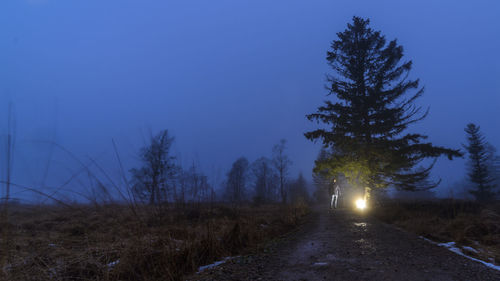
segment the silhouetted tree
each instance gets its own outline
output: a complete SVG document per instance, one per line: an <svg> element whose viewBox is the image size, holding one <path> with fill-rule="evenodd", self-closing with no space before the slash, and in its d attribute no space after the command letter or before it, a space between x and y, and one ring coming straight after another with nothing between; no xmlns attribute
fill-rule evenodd
<svg viewBox="0 0 500 281"><path fill-rule="evenodd" d="M225 195L228 200L232 202L239 202L243 200L245 196L245 192L247 179L247 172L249 164L248 160L244 157L241 157L235 161L232 166L231 170L227 173L226 188Z"/></svg>
<svg viewBox="0 0 500 281"><path fill-rule="evenodd" d="M284 205L286 202L287 194L286 183L288 174L289 166L293 163L285 153L286 145L286 140L282 139L279 144L276 144L273 148L272 153L273 151L273 164L278 173L279 181L279 190L282 202Z"/></svg>
<svg viewBox="0 0 500 281"><path fill-rule="evenodd" d="M469 172L468 173L469 180L476 185L474 189L469 192L474 195L477 201L485 202L494 198L494 194L492 191L493 187L492 183L493 179L488 169L488 162L492 160L487 150L487 144L484 138L480 132L480 127L471 123L466 126L465 130L467 137L467 144L463 146L467 150L469 158L468 165Z"/></svg>
<svg viewBox="0 0 500 281"><path fill-rule="evenodd" d="M131 169L133 193L140 198L144 199L149 197L149 204L157 204L162 201L162 194L164 195L163 200L165 200L170 192L170 188L169 181L175 180L175 175L177 171L177 167L174 162L175 158L170 151L174 138L169 136L167 130L163 130L155 136L151 136L150 142L151 143L141 149L140 154L140 158L143 164L141 168L137 169Z"/></svg>
<svg viewBox="0 0 500 281"><path fill-rule="evenodd" d="M182 206L186 203L186 192L189 179L189 176L187 172L182 169L179 169L177 177L177 181L175 182L174 191L174 198L176 202Z"/></svg>
<svg viewBox="0 0 500 281"><path fill-rule="evenodd" d="M199 168L197 164L193 161L192 165L188 170L184 172L184 184L189 196L189 200L195 202L206 201L209 199L211 190L212 188L208 182L208 178Z"/></svg>
<svg viewBox="0 0 500 281"><path fill-rule="evenodd" d="M189 195L190 201L197 201L199 195L200 189L201 179L197 166L194 161L190 167L186 172L187 182L187 191Z"/></svg>
<svg viewBox="0 0 500 281"><path fill-rule="evenodd" d="M313 193L314 198L319 202L329 202L329 195L328 191L329 185L333 184L333 175L330 175L328 169L315 169L313 172L313 181L315 189ZM315 162L315 163L319 162L320 163L327 160L329 158L329 154L326 148L322 148L319 153Z"/></svg>
<svg viewBox="0 0 500 281"><path fill-rule="evenodd" d="M257 203L267 202L276 200L277 196L277 185L278 177L276 173L272 167L272 163L267 157L262 157L253 162L251 168L254 181L255 194L254 201Z"/></svg>
<svg viewBox="0 0 500 281"><path fill-rule="evenodd" d="M497 154L497 149L492 145L488 143L486 146L486 148L488 155L488 171L489 171L492 178L492 184L496 190L496 193L498 197L500 194L500 189L499 191L500 185L500 155Z"/></svg>
<svg viewBox="0 0 500 281"><path fill-rule="evenodd" d="M314 141L321 140L324 146L332 149L330 156L326 161L316 161L315 171L328 170L331 174L339 173L344 174L349 180L368 188L385 187L391 184L407 190L417 189L428 176L433 165L421 170L415 170L414 167L426 158L436 158L442 155L447 155L449 159L462 155L459 151L435 146L428 142L424 142L427 136L415 133L404 133L408 126L425 118L428 112L421 113L421 108L415 105L415 101L423 94L423 88L419 87L419 80L409 80L408 76L412 65L411 61L401 61L404 49L394 40L387 43L385 37L381 33L370 28L368 19L354 17L352 24L348 24L346 30L337 34L338 40L333 41L331 48L327 53L327 61L336 74L328 76L329 94L336 98L335 102L329 100L314 113L306 116L309 120L324 124L324 128L305 133L306 138ZM438 182L424 188L430 188L436 186Z"/></svg>
<svg viewBox="0 0 500 281"><path fill-rule="evenodd" d="M293 204L302 203L308 203L309 201L309 193L307 187L307 182L303 176L300 172L297 178L297 179L290 184L290 199Z"/></svg>

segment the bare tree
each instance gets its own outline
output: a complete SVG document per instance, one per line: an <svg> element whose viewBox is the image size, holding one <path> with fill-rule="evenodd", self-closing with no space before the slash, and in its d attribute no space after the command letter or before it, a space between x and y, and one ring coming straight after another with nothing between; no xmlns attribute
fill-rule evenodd
<svg viewBox="0 0 500 281"><path fill-rule="evenodd" d="M190 168L188 169L187 174L188 187L188 191L190 198L191 201L198 201L198 196L199 198L201 180L200 176L198 172L198 168L194 161L193 162Z"/></svg>
<svg viewBox="0 0 500 281"><path fill-rule="evenodd" d="M199 200L206 202L207 202L210 200L211 196L211 192L213 189L209 182L208 178L209 177L203 174L200 174L200 179L199 196Z"/></svg>
<svg viewBox="0 0 500 281"><path fill-rule="evenodd" d="M182 179L179 180L180 183L183 183L185 188L187 188L188 196L189 196L188 200L195 202L208 201L210 198L210 191L212 188L208 181L208 177L200 170L199 166L193 160L193 163L189 169L183 173Z"/></svg>
<svg viewBox="0 0 500 281"><path fill-rule="evenodd" d="M273 148L272 153L273 151L273 164L277 171L279 179L279 190L281 198L282 203L285 204L288 192L286 186L288 185L286 184L289 168L289 166L293 163L285 153L286 145L286 140L282 139L279 144L276 144Z"/></svg>
<svg viewBox="0 0 500 281"><path fill-rule="evenodd" d="M212 188L209 183L208 178L198 167L200 167L194 161L192 165L188 171L184 173L185 175L188 187L188 191L190 196L190 200L194 202L197 201L197 202L204 201L208 201L210 195L208 191Z"/></svg>
<svg viewBox="0 0 500 281"><path fill-rule="evenodd" d="M308 203L310 200L308 189L308 184L304 177L303 176L300 172L297 178L297 179L290 183L290 200L292 204L303 203Z"/></svg>
<svg viewBox="0 0 500 281"><path fill-rule="evenodd" d="M231 169L227 175L226 186L226 190L225 195L228 200L234 202L239 202L243 200L245 195L245 190L247 178L247 171L249 164L248 160L244 157L240 157L240 158L236 160L233 164Z"/></svg>
<svg viewBox="0 0 500 281"><path fill-rule="evenodd" d="M6 180L1 182L5 185L5 193L3 198L3 207L0 213L0 222L3 226L1 230L0 244L2 253L8 253L0 256L0 263L2 266L5 265L5 261L10 257L10 252L9 248L11 239L9 238L10 234L10 229L8 221L9 216L8 211L9 204L11 203L10 192L11 184L11 178L13 157L14 145L15 141L14 141L13 137L15 137L14 124L12 113L12 103L9 103L8 116L7 138L6 157Z"/></svg>
<svg viewBox="0 0 500 281"><path fill-rule="evenodd" d="M252 165L252 172L254 181L255 193L254 201L257 203L264 202L275 201L277 198L277 189L278 175L272 167L272 161L265 157L261 157L255 161Z"/></svg>
<svg viewBox="0 0 500 281"><path fill-rule="evenodd" d="M174 138L169 136L167 130L162 130L155 136L151 136L150 144L142 148L140 152L140 157L144 166L138 169L131 169L132 179L132 188L134 194L143 199L149 197L149 204L159 204L163 200L167 199L171 192L172 181L175 180L175 175L177 171L177 167L174 162L175 158L170 151Z"/></svg>
<svg viewBox="0 0 500 281"><path fill-rule="evenodd" d="M174 189L174 200L179 204L183 206L185 206L184 205L186 201L186 187L188 183L188 177L186 172L181 169L179 169L179 170L176 183Z"/></svg>

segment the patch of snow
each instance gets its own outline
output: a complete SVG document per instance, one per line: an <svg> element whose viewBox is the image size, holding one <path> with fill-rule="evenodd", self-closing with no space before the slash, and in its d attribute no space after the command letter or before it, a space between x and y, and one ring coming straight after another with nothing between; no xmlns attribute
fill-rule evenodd
<svg viewBox="0 0 500 281"><path fill-rule="evenodd" d="M462 246L462 249L467 250L474 253L478 254L479 252L479 251L471 247L467 246Z"/></svg>
<svg viewBox="0 0 500 281"><path fill-rule="evenodd" d="M422 236L420 236L418 237L432 244L436 244L437 243L433 241Z"/></svg>
<svg viewBox="0 0 500 281"><path fill-rule="evenodd" d="M120 262L119 258L118 260L111 262L106 265L111 268L112 268Z"/></svg>
<svg viewBox="0 0 500 281"><path fill-rule="evenodd" d="M208 265L200 266L197 273L201 273L203 271L207 269L213 268L218 266L233 258L234 257L225 257L223 260L217 261L213 263Z"/></svg>
<svg viewBox="0 0 500 281"><path fill-rule="evenodd" d="M450 242L446 243L440 243L436 245L444 247L453 252L474 261L479 262L486 266L496 270L500 271L500 266L496 265L495 264L486 262L482 260L471 257L463 253L461 249L457 247L455 247L456 243L454 242Z"/></svg>
<svg viewBox="0 0 500 281"><path fill-rule="evenodd" d="M314 262L312 266L326 266L329 264L326 262L316 262L315 264Z"/></svg>
<svg viewBox="0 0 500 281"><path fill-rule="evenodd" d="M440 246L450 248L455 246L455 242L448 242L446 243L439 243L436 245Z"/></svg>

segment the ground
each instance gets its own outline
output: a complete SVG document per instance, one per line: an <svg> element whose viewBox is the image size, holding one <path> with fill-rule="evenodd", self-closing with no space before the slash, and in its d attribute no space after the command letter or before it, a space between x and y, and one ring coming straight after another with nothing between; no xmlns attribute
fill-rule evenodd
<svg viewBox="0 0 500 281"><path fill-rule="evenodd" d="M441 280L500 280L500 272L458 255L424 240L415 235L381 222L373 217L348 210L340 210L330 211L325 208L318 208L313 211L309 220L296 231L288 235L278 242L270 244L266 252L253 255L236 257L218 266L190 276L187 280Z"/></svg>
<svg viewBox="0 0 500 281"><path fill-rule="evenodd" d="M288 205L276 204L256 205L240 204L236 206L232 204L188 203L186 204L163 204L158 206L125 204L67 205L8 205L8 213L0 214L0 280L20 280L24 281L53 280L134 280L184 280L185 275L196 271L200 266L212 263L223 257L258 252L270 242L299 227L309 212L309 208L305 204Z"/></svg>

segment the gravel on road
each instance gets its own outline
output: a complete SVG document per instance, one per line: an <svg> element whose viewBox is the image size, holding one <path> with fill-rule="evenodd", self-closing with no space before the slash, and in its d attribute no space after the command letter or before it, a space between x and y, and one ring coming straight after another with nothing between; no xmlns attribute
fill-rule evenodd
<svg viewBox="0 0 500 281"><path fill-rule="evenodd" d="M261 253L229 259L220 265L188 277L187 280L410 280L500 280L500 272L451 252L444 248L420 239L417 235L405 232L395 227L383 223L366 214L357 213L350 210L330 210L317 208L313 211L308 222L301 226L299 230L286 236L279 243L272 244Z"/></svg>

